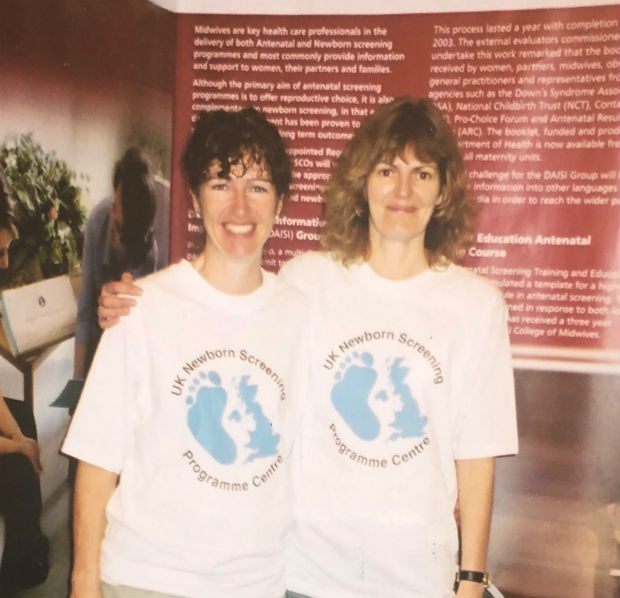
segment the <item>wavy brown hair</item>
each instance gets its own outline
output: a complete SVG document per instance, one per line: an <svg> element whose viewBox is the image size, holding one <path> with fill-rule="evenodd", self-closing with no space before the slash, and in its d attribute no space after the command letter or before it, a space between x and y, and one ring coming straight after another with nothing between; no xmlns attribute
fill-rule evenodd
<svg viewBox="0 0 620 598"><path fill-rule="evenodd" d="M335 170L326 188L324 211L325 222L321 242L321 247L346 264L368 258L370 253L369 234L369 213L366 191L368 176L380 161L390 162L410 147L419 161L436 163L440 177L442 200L433 213L425 233L425 246L430 266L438 266L457 259L471 240L478 208L477 203L469 191L464 165L455 135L441 112L430 99L403 97L382 106L366 119L345 147L336 164Z"/></svg>

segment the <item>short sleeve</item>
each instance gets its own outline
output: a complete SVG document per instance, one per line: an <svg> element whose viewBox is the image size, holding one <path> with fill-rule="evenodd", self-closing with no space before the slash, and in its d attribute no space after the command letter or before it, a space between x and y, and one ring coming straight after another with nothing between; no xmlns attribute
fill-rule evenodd
<svg viewBox="0 0 620 598"><path fill-rule="evenodd" d="M134 400L140 393L140 381L136 373L140 371L138 362L141 352L139 348L139 332L136 328L135 323L138 307L134 307L133 312L118 325L104 333L97 350L78 405L62 448L64 453L112 472L121 473L130 437L129 433L132 416Z"/></svg>
<svg viewBox="0 0 620 598"><path fill-rule="evenodd" d="M304 277L304 271L307 275L307 270L304 266L306 256L297 256L283 264L278 274L279 278L288 284L298 289L303 290L307 281Z"/></svg>
<svg viewBox="0 0 620 598"><path fill-rule="evenodd" d="M483 301L477 306L480 311L478 316L469 320L468 336L470 340L464 347L469 353L466 359L464 375L457 391L459 398L455 424L454 453L456 459L468 459L513 454L518 453L518 441L513 374L507 322L507 309L500 292L493 288L491 301Z"/></svg>

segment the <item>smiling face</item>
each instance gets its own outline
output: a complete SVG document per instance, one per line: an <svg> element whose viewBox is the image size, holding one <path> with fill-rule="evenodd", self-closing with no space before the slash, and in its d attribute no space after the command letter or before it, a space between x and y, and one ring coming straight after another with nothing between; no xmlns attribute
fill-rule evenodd
<svg viewBox="0 0 620 598"><path fill-rule="evenodd" d="M411 147L406 147L402 154L391 160L381 161L375 166L368 177L366 187L369 211L369 237L371 253L386 243L400 244L410 249L424 253L424 235L434 209L441 202L441 187L439 171L435 163L420 162Z"/></svg>
<svg viewBox="0 0 620 598"><path fill-rule="evenodd" d="M208 170L206 180L199 186L198 195L191 194L196 210L201 214L207 238L204 254L207 259L225 263L236 262L260 265L263 246L270 235L275 218L281 206L275 187L268 172L261 166L254 163L246 164L240 162L232 165L228 176L222 176L221 164L217 162L211 164Z"/></svg>

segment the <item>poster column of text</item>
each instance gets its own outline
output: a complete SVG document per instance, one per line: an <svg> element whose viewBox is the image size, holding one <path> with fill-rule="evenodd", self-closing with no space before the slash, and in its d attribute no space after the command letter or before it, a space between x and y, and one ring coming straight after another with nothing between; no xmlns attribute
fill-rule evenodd
<svg viewBox="0 0 620 598"><path fill-rule="evenodd" d="M186 16L181 21L174 139L185 138L199 110L237 109L251 104L264 111L287 140L294 163L294 184L290 203L278 221L265 252L264 263L271 270L299 252L318 247L322 192L338 154L359 123L379 105L403 94L428 95L442 108L456 131L467 165L472 189L482 209L479 231L466 259L467 265L495 280L503 290L510 309L511 337L516 354L541 361L564 360L616 365L620 348L620 275L618 265L620 118L620 30L614 7L464 14L335 17ZM202 227L190 212L185 231L184 254L192 255Z"/></svg>
<svg viewBox="0 0 620 598"><path fill-rule="evenodd" d="M449 113L468 164L472 187L483 208L482 222L468 257L468 264L499 283L509 304L511 332L516 354L539 359L562 358L617 364L620 335L619 271L618 264L620 117L620 32L615 10L583 9L568 11L542 11L517 13L504 20L501 14L480 24L435 25L428 92Z"/></svg>

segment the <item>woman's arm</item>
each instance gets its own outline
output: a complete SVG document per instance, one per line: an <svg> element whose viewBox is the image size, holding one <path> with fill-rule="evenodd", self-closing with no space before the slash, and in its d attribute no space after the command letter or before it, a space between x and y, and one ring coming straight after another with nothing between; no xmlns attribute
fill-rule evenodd
<svg viewBox="0 0 620 598"><path fill-rule="evenodd" d="M107 504L117 485L118 475L80 460L78 465L75 490L73 524L74 546L74 561L72 573L72 586L70 598L101 598L100 556L102 543L106 526L106 517L105 512Z"/></svg>
<svg viewBox="0 0 620 598"><path fill-rule="evenodd" d="M24 454L30 461L37 475L40 475L42 471L39 448L36 441L23 435L19 426L10 411L3 397L0 394L0 455L4 454L19 453Z"/></svg>
<svg viewBox="0 0 620 598"><path fill-rule="evenodd" d="M0 394L0 435L6 439L12 439L22 435L20 428L10 411L3 397Z"/></svg>
<svg viewBox="0 0 620 598"><path fill-rule="evenodd" d="M495 465L495 459L491 457L474 459L457 460L456 464L461 535L461 555L460 566L461 570L477 571L486 572L488 546L492 511ZM484 588L483 584L466 581L461 581L457 594L457 598L481 598Z"/></svg>

